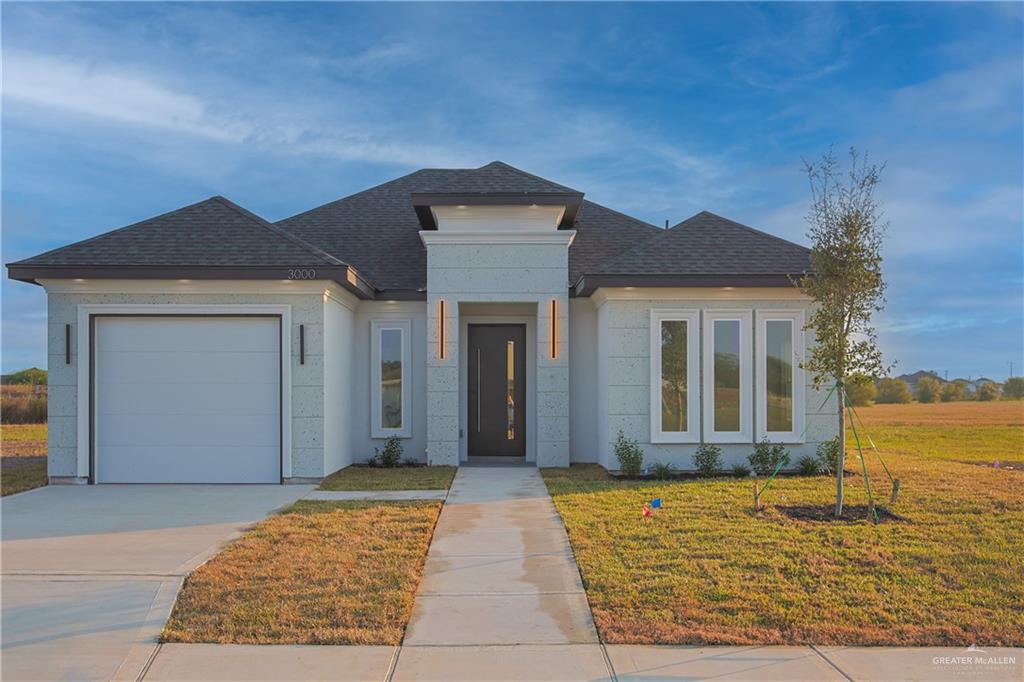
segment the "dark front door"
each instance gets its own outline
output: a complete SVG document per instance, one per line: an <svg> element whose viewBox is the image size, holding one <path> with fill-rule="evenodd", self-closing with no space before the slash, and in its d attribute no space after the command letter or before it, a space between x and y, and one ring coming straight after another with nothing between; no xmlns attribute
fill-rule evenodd
<svg viewBox="0 0 1024 682"><path fill-rule="evenodd" d="M468 372L468 410L469 424L468 455L473 456L525 456L525 325L469 325Z"/></svg>

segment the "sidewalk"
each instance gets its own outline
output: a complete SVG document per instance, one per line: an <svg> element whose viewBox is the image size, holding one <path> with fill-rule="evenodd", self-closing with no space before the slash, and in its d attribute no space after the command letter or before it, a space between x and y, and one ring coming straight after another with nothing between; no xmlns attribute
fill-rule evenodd
<svg viewBox="0 0 1024 682"><path fill-rule="evenodd" d="M988 649L983 652L958 649L884 649L825 647L707 647L602 645L599 641L567 535L537 469L522 467L462 467L455 478L436 527L403 646L263 646L172 644L160 646L141 680L167 680L612 680L893 681L897 680L1013 682L1024 681L1024 650Z"/></svg>

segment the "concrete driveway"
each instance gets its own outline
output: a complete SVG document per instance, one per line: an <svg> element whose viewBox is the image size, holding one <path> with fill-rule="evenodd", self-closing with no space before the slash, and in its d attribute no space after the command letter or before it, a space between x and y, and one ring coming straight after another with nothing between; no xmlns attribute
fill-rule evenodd
<svg viewBox="0 0 1024 682"><path fill-rule="evenodd" d="M155 639L167 618L184 577L242 530L273 511L306 495L313 486L186 485L52 486L0 500L0 540L2 644L0 675L3 679L138 679L155 650Z"/></svg>

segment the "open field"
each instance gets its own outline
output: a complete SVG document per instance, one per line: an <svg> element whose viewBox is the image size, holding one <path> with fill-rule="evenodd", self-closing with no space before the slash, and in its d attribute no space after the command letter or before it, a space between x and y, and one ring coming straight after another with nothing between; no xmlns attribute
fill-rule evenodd
<svg viewBox="0 0 1024 682"><path fill-rule="evenodd" d="M46 485L47 481L46 454L47 450L47 424L1 424L0 432L0 495L8 495Z"/></svg>
<svg viewBox="0 0 1024 682"><path fill-rule="evenodd" d="M724 479L665 482L615 481L596 465L543 471L572 542L601 637L612 643L920 645L1024 645L1024 495L1024 472L959 463L962 451L978 462L1005 457L1006 436L992 437L992 430L1015 429L1019 444L1024 426L1012 426L1012 403L988 403L995 411L988 413L973 402L948 405L882 406L860 410L875 443L902 442L902 449L885 450L886 463L902 484L898 502L889 505L890 482L873 454L868 456L868 470L876 498L900 518L871 525L860 508L849 521L811 521L793 517L809 510L825 512L834 501L834 480L828 477L778 478L762 499L768 508L758 514L753 513L751 480ZM856 456L847 464L848 505L864 505L868 499ZM642 520L641 505L658 496L665 504L650 521ZM974 424L951 432L928 408L938 408L950 419ZM884 426L890 406L896 420L916 419L929 425ZM901 442L892 438L890 429L925 428Z"/></svg>
<svg viewBox="0 0 1024 682"><path fill-rule="evenodd" d="M449 488L456 472L456 468L451 466L401 467L390 468L355 466L350 466L327 477L321 484L320 489L335 491L370 490L445 490Z"/></svg>
<svg viewBox="0 0 1024 682"><path fill-rule="evenodd" d="M284 512L263 521L188 577L163 633L163 641L268 644L369 644L396 645L401 642L441 503L432 501L398 502L360 501L332 502L300 501Z"/></svg>
<svg viewBox="0 0 1024 682"><path fill-rule="evenodd" d="M1014 401L890 404L856 408L856 413L863 424L864 430L876 447L892 458L908 454L979 464L992 464L997 461L1002 465L1024 469L1024 401Z"/></svg>

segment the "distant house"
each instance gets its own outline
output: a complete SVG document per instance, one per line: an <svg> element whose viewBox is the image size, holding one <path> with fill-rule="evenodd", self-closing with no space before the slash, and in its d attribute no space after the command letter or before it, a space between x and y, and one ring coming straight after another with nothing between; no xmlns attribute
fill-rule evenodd
<svg viewBox="0 0 1024 682"><path fill-rule="evenodd" d="M937 380L942 384L947 383L942 377L933 371L927 371L922 370L909 374L899 375L896 379L904 381L908 384L911 392L915 392L918 382L925 377L930 377Z"/></svg>

